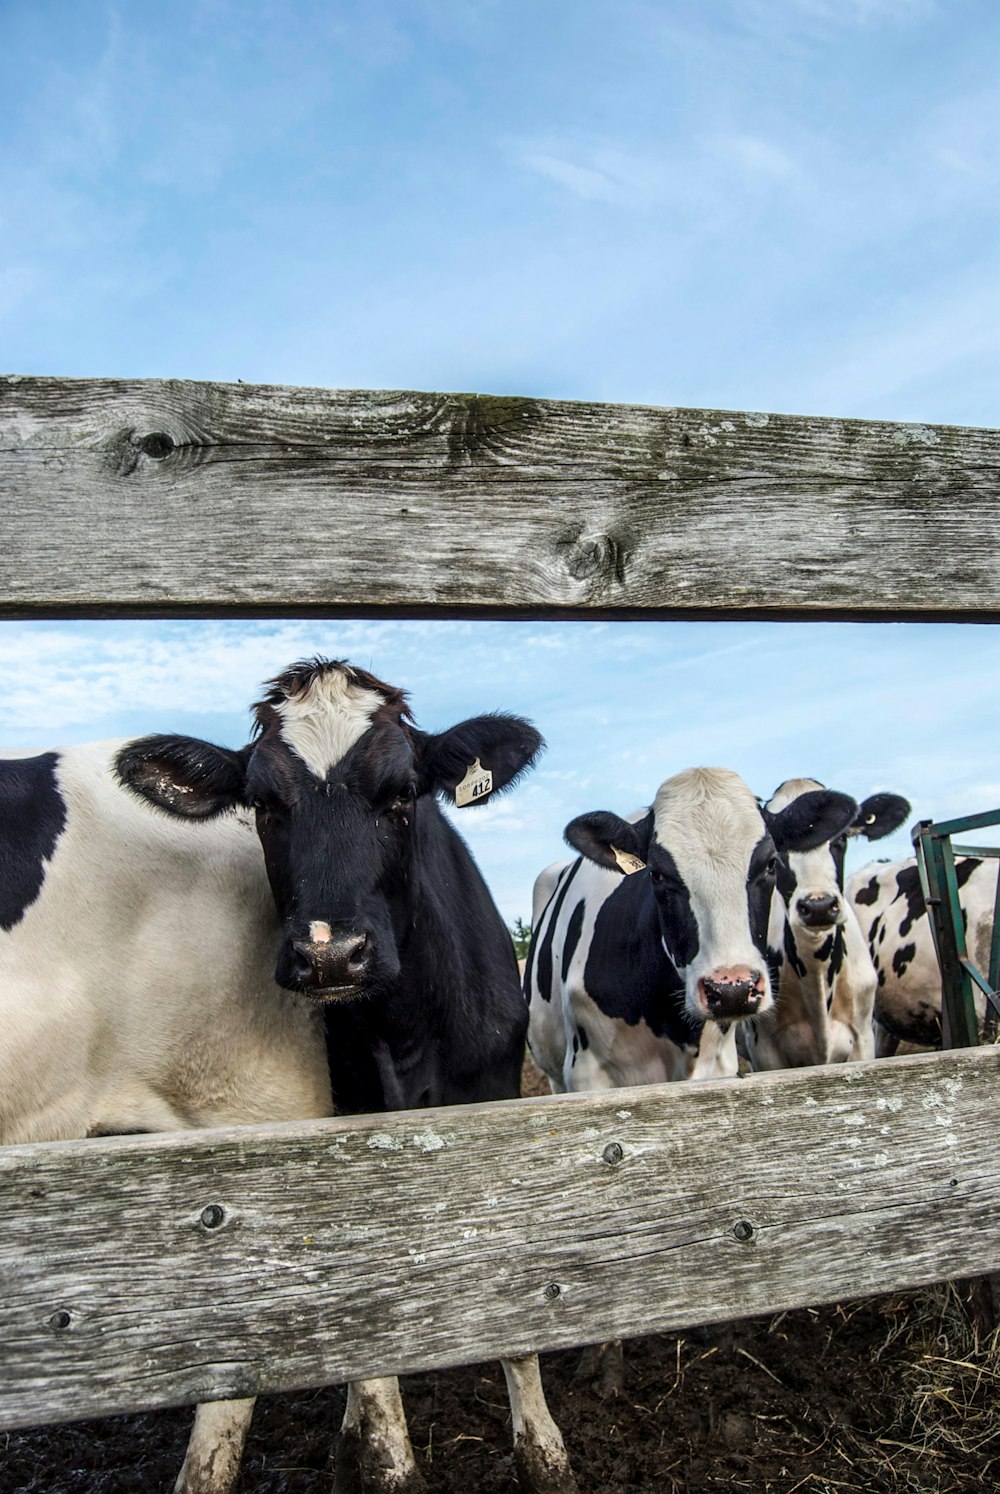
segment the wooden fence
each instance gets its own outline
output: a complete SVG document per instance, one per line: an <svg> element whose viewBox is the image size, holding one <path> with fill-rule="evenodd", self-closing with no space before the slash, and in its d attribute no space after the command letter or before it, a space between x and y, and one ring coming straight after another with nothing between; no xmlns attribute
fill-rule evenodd
<svg viewBox="0 0 1000 1494"><path fill-rule="evenodd" d="M699 1323L1000 1269L1000 1184L992 1159L999 1051L990 1048L744 1080L233 1130L10 1147L0 1152L0 1427L436 1367ZM219 615L959 617L980 621L1000 617L1000 434L986 431L436 395L328 392L179 383L13 379L0 380L0 475L6 534L0 553L0 611L5 616Z"/></svg>

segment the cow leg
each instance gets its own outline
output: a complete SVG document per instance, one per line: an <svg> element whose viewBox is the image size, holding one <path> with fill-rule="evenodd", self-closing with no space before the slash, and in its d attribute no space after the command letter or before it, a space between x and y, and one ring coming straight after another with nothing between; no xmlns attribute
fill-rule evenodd
<svg viewBox="0 0 1000 1494"><path fill-rule="evenodd" d="M900 1041L899 1037L892 1033L880 1023L876 1021L874 1025L874 1054L876 1058L890 1057L895 1055L898 1049Z"/></svg>
<svg viewBox="0 0 1000 1494"><path fill-rule="evenodd" d="M536 1494L577 1494L577 1486L560 1432L549 1412L542 1387L538 1358L534 1355L502 1361L511 1406L514 1438L514 1461L520 1485Z"/></svg>
<svg viewBox="0 0 1000 1494"><path fill-rule="evenodd" d="M198 1405L184 1461L174 1487L174 1494L228 1494L234 1485L239 1471L243 1449L255 1402L252 1398L202 1403Z"/></svg>
<svg viewBox="0 0 1000 1494"><path fill-rule="evenodd" d="M349 1383L346 1407L336 1454L334 1494L403 1494L415 1494L425 1488L425 1482L416 1464L408 1432L398 1381L394 1378L381 1378Z"/></svg>
<svg viewBox="0 0 1000 1494"><path fill-rule="evenodd" d="M573 1379L589 1385L602 1399L609 1399L621 1395L624 1390L624 1365L622 1341L618 1339L586 1347L582 1354Z"/></svg>

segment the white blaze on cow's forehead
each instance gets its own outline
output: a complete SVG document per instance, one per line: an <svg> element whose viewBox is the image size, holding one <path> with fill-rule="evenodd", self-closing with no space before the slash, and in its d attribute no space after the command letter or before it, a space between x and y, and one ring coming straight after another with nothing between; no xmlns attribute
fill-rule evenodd
<svg viewBox="0 0 1000 1494"><path fill-rule="evenodd" d="M828 840L808 852L784 852L784 859L795 876L795 892L798 897L813 895L838 895L837 869ZM824 789L818 781L806 778L787 779L776 791L765 807L773 813L777 814L804 794Z"/></svg>
<svg viewBox="0 0 1000 1494"><path fill-rule="evenodd" d="M283 740L305 763L318 778L325 779L331 768L341 761L371 725L374 714L386 701L382 694L354 683L340 669L331 669L318 676L299 694L279 702L274 707L281 721L280 734Z"/></svg>
<svg viewBox="0 0 1000 1494"><path fill-rule="evenodd" d="M818 781L806 778L793 778L782 783L768 802L766 807L773 813L778 813L806 793L822 790L823 786Z"/></svg>
<svg viewBox="0 0 1000 1494"><path fill-rule="evenodd" d="M657 792L653 806L655 839L673 858L681 875L690 888L698 878L699 869L706 866L737 871L745 879L752 850L765 833L765 827L757 802L747 785L734 771L718 768L698 768L684 771L665 781Z"/></svg>
<svg viewBox="0 0 1000 1494"><path fill-rule="evenodd" d="M747 878L752 852L765 833L765 825L755 797L739 775L723 768L689 769L662 783L653 804L655 840L671 855L687 889L698 932L698 949L693 962L684 969L688 1011L699 1016L697 985L700 978L719 968L744 966L763 972L761 958L752 941L747 898ZM762 973L763 990L769 991L766 973Z"/></svg>
<svg viewBox="0 0 1000 1494"><path fill-rule="evenodd" d="M322 921L312 921L309 926L309 933L310 941L315 944L322 943L329 943L332 939L332 932L329 923Z"/></svg>

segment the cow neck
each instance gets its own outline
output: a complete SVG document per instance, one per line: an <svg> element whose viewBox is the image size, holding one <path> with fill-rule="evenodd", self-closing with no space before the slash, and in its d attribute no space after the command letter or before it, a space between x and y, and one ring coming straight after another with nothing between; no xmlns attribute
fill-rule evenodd
<svg viewBox="0 0 1000 1494"><path fill-rule="evenodd" d="M338 1075L347 1074L352 1095L343 1109L395 1109L447 1102L448 1073L473 1069L481 1025L477 1012L470 1023L469 1003L482 991L494 992L509 973L511 1007L521 1008L523 1001L509 937L464 841L443 815L434 796L418 798L413 808L409 862L399 890L401 905L396 925L401 970L393 983L372 996L361 997L347 1005L324 1007L328 1055L334 1092L338 1095Z"/></svg>
<svg viewBox="0 0 1000 1494"><path fill-rule="evenodd" d="M822 936L805 940L795 940L790 923L786 921L788 939L796 952L796 966L788 959L786 966L792 979L787 979L779 995L779 1010L784 1021L790 1020L792 1006L798 1006L813 1035L816 1046L815 1062L820 1063L830 1062L832 1030L831 1009L834 997L836 977L842 967L845 953L845 935L843 926L839 924L823 932Z"/></svg>
<svg viewBox="0 0 1000 1494"><path fill-rule="evenodd" d="M659 915L648 876L642 873L623 877L620 886L606 899L597 916L594 938L585 971L586 990L603 1010L632 1024L644 1020L655 1035L683 1045L696 1041L700 1029L686 1014L683 978L664 949ZM622 970L629 972L623 981Z"/></svg>

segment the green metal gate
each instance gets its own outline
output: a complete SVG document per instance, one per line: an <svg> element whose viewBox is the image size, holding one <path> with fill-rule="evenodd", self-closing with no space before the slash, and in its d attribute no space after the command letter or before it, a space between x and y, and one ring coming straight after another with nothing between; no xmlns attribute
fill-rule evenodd
<svg viewBox="0 0 1000 1494"><path fill-rule="evenodd" d="M954 844L951 837L1000 824L1000 809L938 823L920 821L912 832L922 890L928 909L931 930L942 978L942 1048L977 1046L981 1038L972 987L978 986L986 998L987 1008L984 1036L991 1042L995 1038L1000 1010L1000 997L997 993L1000 972L1000 875L997 880L988 973L984 975L969 956L956 871L956 856L1000 859L1000 848Z"/></svg>

